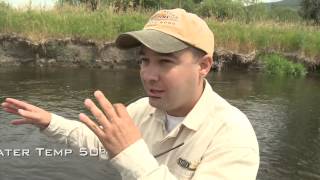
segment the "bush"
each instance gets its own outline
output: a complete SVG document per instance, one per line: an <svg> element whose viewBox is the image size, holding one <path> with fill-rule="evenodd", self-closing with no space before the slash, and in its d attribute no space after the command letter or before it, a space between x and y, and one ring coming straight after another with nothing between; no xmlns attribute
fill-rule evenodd
<svg viewBox="0 0 320 180"><path fill-rule="evenodd" d="M270 55L266 55L262 57L263 62L265 65L265 71L270 74L281 75L301 76L305 76L307 72L306 68L301 64L299 63L294 63L290 61L284 57L276 54L272 54Z"/></svg>

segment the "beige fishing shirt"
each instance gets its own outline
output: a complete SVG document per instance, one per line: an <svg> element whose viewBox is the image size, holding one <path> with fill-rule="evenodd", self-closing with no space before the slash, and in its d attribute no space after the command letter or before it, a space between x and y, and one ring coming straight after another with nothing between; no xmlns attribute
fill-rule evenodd
<svg viewBox="0 0 320 180"><path fill-rule="evenodd" d="M201 97L193 109L188 113L183 122L177 125L171 132L167 132L165 126L165 112L150 106L148 102L148 98L143 98L129 105L127 109L129 113L136 123L142 133L143 138L133 144L110 160L113 165L118 169L124 180L133 179L171 180L176 179L211 180L255 180L259 165L259 150L256 136L252 127L246 116L239 110L230 104L212 90L210 84L206 81L205 88ZM43 132L45 134L74 147L85 147L91 149L98 149L103 147L94 133L81 122L68 120L53 114L50 125ZM154 156L167 151L178 146L180 146L156 158Z"/></svg>

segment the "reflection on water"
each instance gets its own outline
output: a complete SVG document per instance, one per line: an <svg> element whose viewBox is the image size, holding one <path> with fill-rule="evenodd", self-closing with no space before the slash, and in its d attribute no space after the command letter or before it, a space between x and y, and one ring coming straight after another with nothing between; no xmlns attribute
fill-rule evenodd
<svg viewBox="0 0 320 180"><path fill-rule="evenodd" d="M288 180L307 180L320 179L320 93L320 76L315 75L300 79L272 77L257 73L237 72L229 73L211 73L208 78L216 91L231 103L238 107L247 114L253 125L257 135L260 148L261 162L257 180L281 179ZM13 70L0 69L0 101L9 96L22 99L69 118L76 119L79 112L86 111L83 106L83 100L92 96L92 92L97 89L103 90L112 102L126 102L136 97L144 94L137 71L133 70L109 71L105 70L65 69L47 70L27 69L23 70L19 69ZM33 153L28 157L0 157L0 179L39 179L120 179L119 174L105 161L98 161L94 157L85 158L74 155L65 157L40 157ZM38 147L62 149L66 146L59 144L39 133L38 129L31 126L23 126L15 127L9 124L10 120L17 117L0 111L0 118L1 122L0 129L0 149L11 148L28 149L32 150Z"/></svg>

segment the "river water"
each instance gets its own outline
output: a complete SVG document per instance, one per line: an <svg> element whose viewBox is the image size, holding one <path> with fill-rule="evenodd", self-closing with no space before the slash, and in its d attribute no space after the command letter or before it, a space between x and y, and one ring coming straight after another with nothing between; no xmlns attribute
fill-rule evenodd
<svg viewBox="0 0 320 180"><path fill-rule="evenodd" d="M209 82L213 85L214 90L247 114L256 132L259 141L261 160L257 180L320 180L320 75L314 74L303 78L277 77L261 73L237 72L225 72L219 73L213 72L208 75ZM101 89L112 102L127 102L132 99L143 94L138 72L134 70L119 70L115 71L105 70L73 69L7 69L1 68L0 73L0 102L6 97L13 97L25 100L48 110L71 119L77 119L77 115L81 112L87 112L82 103L85 98L91 97L94 90ZM0 150L11 149L29 150L30 155L22 156L18 154L7 156L0 156L0 180L30 179L34 180L59 179L85 179L100 180L104 179L117 180L121 179L116 170L106 161L98 160L95 156L83 157L78 154L52 156L50 152L46 155L37 148L54 149L69 149L66 146L59 144L40 133L38 129L30 125L18 126L9 125L10 120L18 118L0 110Z"/></svg>

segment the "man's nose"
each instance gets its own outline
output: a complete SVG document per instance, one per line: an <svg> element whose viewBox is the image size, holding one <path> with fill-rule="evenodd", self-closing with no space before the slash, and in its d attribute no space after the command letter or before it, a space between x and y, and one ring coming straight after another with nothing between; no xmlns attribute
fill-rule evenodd
<svg viewBox="0 0 320 180"><path fill-rule="evenodd" d="M159 74L160 76L159 70L160 69L155 66L155 65L150 63L149 65L142 67L141 68L141 76L144 81L158 81L159 79Z"/></svg>

